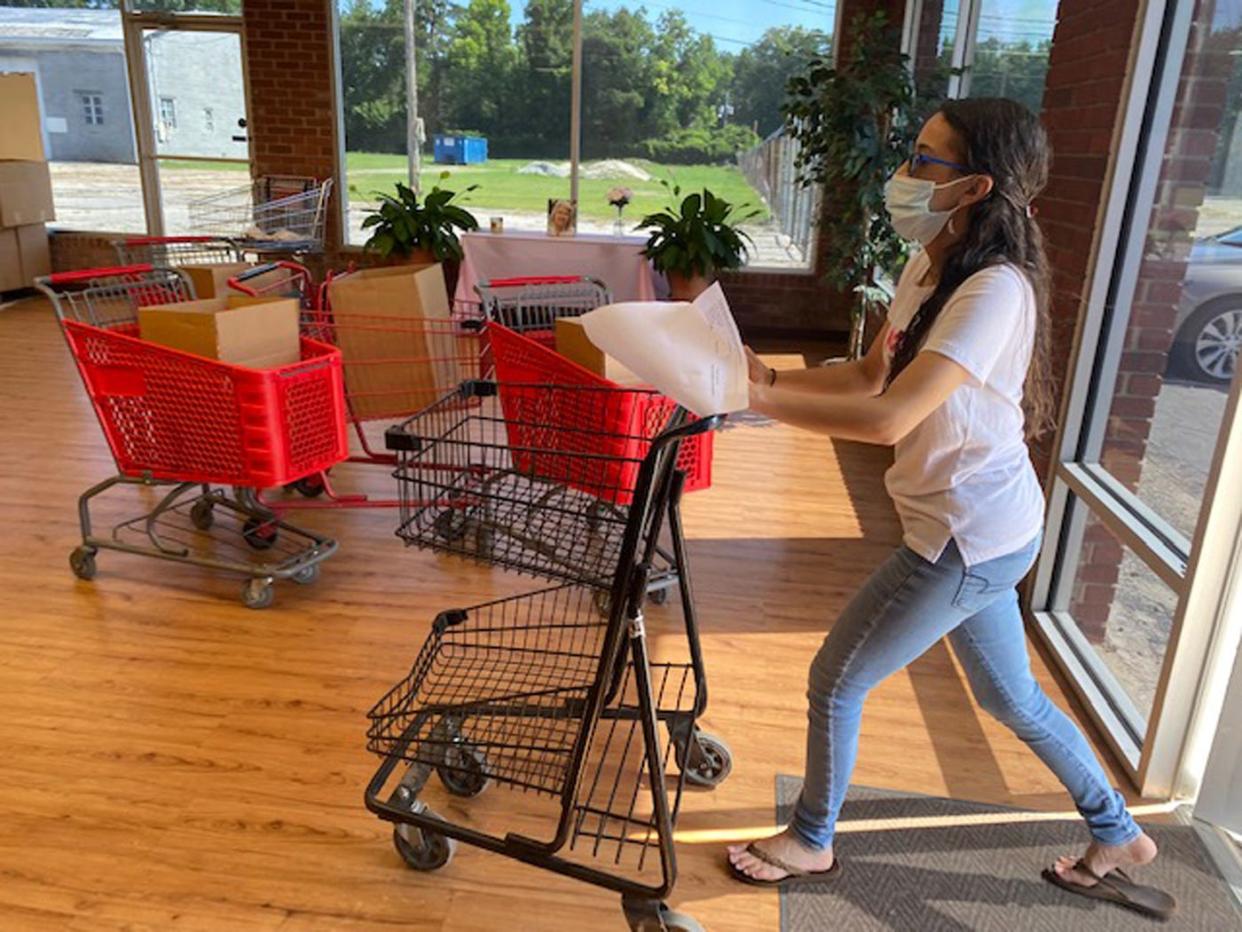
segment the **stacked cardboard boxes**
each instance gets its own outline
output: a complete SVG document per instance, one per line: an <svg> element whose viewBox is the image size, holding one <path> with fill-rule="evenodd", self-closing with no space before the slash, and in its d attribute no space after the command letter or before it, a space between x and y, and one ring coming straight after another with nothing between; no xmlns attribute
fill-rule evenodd
<svg viewBox="0 0 1242 932"><path fill-rule="evenodd" d="M50 273L50 256L45 222L54 219L50 176L44 152L35 75L20 73L0 73L0 292L29 287L33 278Z"/></svg>

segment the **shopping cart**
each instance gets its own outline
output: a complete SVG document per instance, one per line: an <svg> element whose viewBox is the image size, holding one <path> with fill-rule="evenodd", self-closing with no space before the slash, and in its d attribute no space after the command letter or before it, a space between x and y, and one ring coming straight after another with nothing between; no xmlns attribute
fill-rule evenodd
<svg viewBox="0 0 1242 932"><path fill-rule="evenodd" d="M78 501L83 543L71 554L71 568L81 579L93 579L97 551L108 548L247 576L242 598L246 605L259 609L272 603L276 578L308 583L318 577L319 563L337 549L334 541L280 520L258 502L256 490L296 480L341 460L348 453L344 429L341 367L338 350L315 340L302 339L302 362L268 370L233 366L143 341L138 336L138 309L144 306L188 300L193 292L183 274L172 270L141 265L55 274L35 282L51 299L117 465L118 474L84 492ZM91 500L119 484L169 488L153 509L115 525L109 536L92 531Z"/></svg>
<svg viewBox="0 0 1242 932"><path fill-rule="evenodd" d="M562 317L575 317L611 302L610 291L601 280L583 276L506 277L482 282L475 286L482 315L487 321L495 322L548 346L555 347L555 321Z"/></svg>
<svg viewBox="0 0 1242 932"><path fill-rule="evenodd" d="M607 586L627 523L632 481L645 454L645 438L668 416L670 400L650 389L622 389L532 340L494 323L486 328L497 383L515 385L556 384L568 391L547 410L527 411L528 395L512 390L484 405L495 383L485 381L466 383L388 433L388 446L401 453L396 474L402 506L398 536L410 544L557 581ZM651 600L661 605L683 578L684 544L679 507L681 493L710 486L713 432L701 432L679 444L677 494L671 502L668 545L657 545L658 562L649 578ZM563 424L553 435L511 436L526 422ZM555 440L576 456L541 459L526 452L528 445L540 450ZM625 443L615 422L595 419L605 413L638 423ZM609 398L612 408L602 413L591 402Z"/></svg>
<svg viewBox="0 0 1242 932"><path fill-rule="evenodd" d="M389 308L376 308L374 314L334 313L329 300L329 286L351 272L330 273L318 288L313 288L308 270L288 261L255 267L228 281L229 289L248 295L295 295L303 298L302 335L336 346L342 355L347 419L357 439L347 462L377 465L390 472L397 462L394 454L373 445L367 426L379 422L388 424L427 408L466 380L486 377L490 372L490 358L480 322L395 313ZM339 494L327 472L306 476L285 488L300 493L307 501L260 499L272 511L324 508L396 508L399 500L359 494Z"/></svg>
<svg viewBox="0 0 1242 932"><path fill-rule="evenodd" d="M410 672L369 711L368 748L383 759L365 793L368 809L394 825L393 844L409 866L424 872L448 864L459 841L618 892L631 929L700 930L698 923L664 905L677 877L673 832L686 783L715 787L733 766L727 745L696 726L708 698L680 527L674 535L682 574L685 662L654 661L649 657L644 608L665 515L675 519L684 475L677 467L680 446L718 426L721 416L697 420L652 390L596 386L481 381L463 386L459 396L484 399L479 409L446 397L441 408L392 428L389 439L402 453L396 477L412 496L436 498L439 508L402 510L402 534L416 524L446 541L467 533L465 513L491 512L474 523L475 547L488 558L575 580L528 594L440 613ZM511 791L502 807L445 801L451 816L438 815L431 806L433 771L450 797L474 798L493 784ZM517 520L521 548L491 532Z"/></svg>
<svg viewBox="0 0 1242 932"><path fill-rule="evenodd" d="M244 251L237 244L228 238L211 236L180 236L176 237L133 237L113 241L120 266L147 264L160 267L238 263L245 261Z"/></svg>
<svg viewBox="0 0 1242 932"><path fill-rule="evenodd" d="M188 206L191 225L198 233L228 237L236 240L250 251L292 254L322 251L327 208L333 180L296 176L263 176L246 185L190 202Z"/></svg>

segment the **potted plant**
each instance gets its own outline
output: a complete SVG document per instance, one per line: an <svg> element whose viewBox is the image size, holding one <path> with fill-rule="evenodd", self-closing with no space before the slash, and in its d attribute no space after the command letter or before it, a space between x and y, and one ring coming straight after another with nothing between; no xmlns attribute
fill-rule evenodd
<svg viewBox="0 0 1242 932"><path fill-rule="evenodd" d="M363 219L362 228L372 231L364 247L386 259L395 255L420 264L435 262L456 262L461 260L463 252L457 231L474 231L479 224L472 214L452 202L459 193L436 186L422 198L405 184L396 183L396 196L377 192L380 203ZM476 189L478 185L471 185L460 193L465 194ZM446 171L440 178L449 177Z"/></svg>
<svg viewBox="0 0 1242 932"><path fill-rule="evenodd" d="M734 217L735 206L704 188L702 192L689 194L677 204L682 189L662 181L666 189L670 190L674 203L663 210L643 217L637 229L650 229L642 254L651 260L654 268L668 277L671 298L691 301L711 284L719 270L740 268L747 255L746 242L754 243L738 225L759 214L758 209L739 217Z"/></svg>
<svg viewBox="0 0 1242 932"><path fill-rule="evenodd" d="M801 145L796 161L801 185L820 185L828 202L824 216L831 216L821 231L821 259L826 281L840 291L854 295L849 353L852 359L862 355L868 316L890 298L883 279L893 275L907 254L907 244L894 232L883 204L886 181L908 157L919 127L920 108L898 37L883 13L857 15L851 25L852 41L848 57L836 64L825 60L811 60L803 74L790 78L784 111L787 134Z"/></svg>

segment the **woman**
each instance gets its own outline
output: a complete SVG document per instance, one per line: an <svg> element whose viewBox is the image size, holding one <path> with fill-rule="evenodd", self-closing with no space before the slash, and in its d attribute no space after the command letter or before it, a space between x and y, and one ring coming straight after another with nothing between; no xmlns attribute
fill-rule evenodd
<svg viewBox="0 0 1242 932"><path fill-rule="evenodd" d="M573 235L575 224L575 207L574 202L560 199L549 200L548 223L548 234L556 237Z"/></svg>
<svg viewBox="0 0 1242 932"><path fill-rule="evenodd" d="M806 778L792 821L782 834L728 850L734 877L760 886L823 881L840 873L832 848L835 824L854 766L863 701L869 690L947 636L981 706L1010 727L1062 779L1094 839L1081 858L1062 857L1044 873L1047 880L1084 895L1115 900L1157 915L1173 908L1167 895L1131 883L1123 870L1155 858L1156 845L1135 823L1078 728L1047 698L1031 675L1016 588L1039 551L1045 501L1024 440L1048 427L1053 415L1047 375L1048 267L1031 203L1046 182L1049 154L1045 132L1024 106L1001 98L950 101L922 127L912 157L889 183L885 201L897 232L924 245L903 271L884 327L863 360L778 374L749 353L752 409L792 425L846 439L895 445L895 461L885 480L902 522L904 545L871 576L838 619L810 667Z"/></svg>

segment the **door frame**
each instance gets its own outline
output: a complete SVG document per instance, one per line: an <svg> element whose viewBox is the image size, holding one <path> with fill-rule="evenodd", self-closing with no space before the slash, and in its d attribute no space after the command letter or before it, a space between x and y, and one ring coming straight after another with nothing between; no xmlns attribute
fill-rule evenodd
<svg viewBox="0 0 1242 932"><path fill-rule="evenodd" d="M146 48L143 35L146 30L170 30L194 32L234 33L238 36L241 60L242 91L247 125L247 153L245 158L213 158L175 155L178 160L195 160L236 163L250 165L253 157L253 138L250 128L251 100L245 27L242 15L152 12L133 9L133 0L122 0L123 37L135 131L137 153L148 236L165 236L166 231L159 166L160 154L155 136Z"/></svg>

